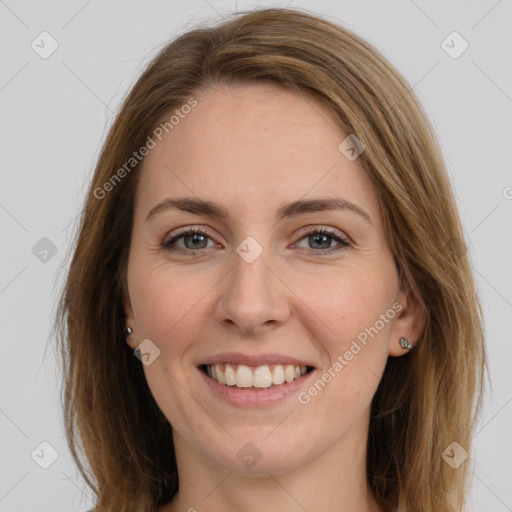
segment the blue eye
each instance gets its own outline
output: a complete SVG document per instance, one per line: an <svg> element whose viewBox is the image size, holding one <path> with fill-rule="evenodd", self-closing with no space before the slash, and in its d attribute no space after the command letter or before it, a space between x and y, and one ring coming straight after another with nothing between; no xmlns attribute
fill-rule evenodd
<svg viewBox="0 0 512 512"><path fill-rule="evenodd" d="M333 231L323 228L312 228L305 233L301 240L307 238L310 243L312 239L312 244L328 245L328 248L321 247L319 250L309 251L309 253L313 255L330 253L341 250L347 247L350 247L348 240L338 235ZM338 245L334 247L330 247L331 243L329 239L337 241Z"/></svg>
<svg viewBox="0 0 512 512"><path fill-rule="evenodd" d="M190 255L196 255L202 249L208 248L207 243L210 238L207 232L199 228L187 228L187 229L161 244L165 250L172 252ZM312 249L306 251L308 255L321 255L338 251L351 246L348 240L339 235L334 232L324 228L311 228L299 240L308 239L309 243L330 247L323 247ZM176 244L181 238L186 248L177 247ZM336 241L339 244L330 248L332 240Z"/></svg>
<svg viewBox="0 0 512 512"><path fill-rule="evenodd" d="M195 251L198 249L206 248L206 245L203 245L206 240L210 238L207 233L203 230L199 228L187 228L185 231L177 235L166 242L162 244L166 250L187 253L191 251ZM185 250L181 248L176 248L174 246L178 240L183 239L185 244ZM191 240L190 247L187 247L186 240Z"/></svg>

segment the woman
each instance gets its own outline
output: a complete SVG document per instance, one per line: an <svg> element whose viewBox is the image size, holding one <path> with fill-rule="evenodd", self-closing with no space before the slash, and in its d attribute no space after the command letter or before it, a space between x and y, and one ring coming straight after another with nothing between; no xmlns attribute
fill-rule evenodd
<svg viewBox="0 0 512 512"><path fill-rule="evenodd" d="M57 319L64 376L64 409L69 447L84 477L96 494L98 511L332 510L437 512L463 510L472 431L480 399L485 358L481 314L450 183L432 129L410 87L375 49L352 33L317 16L291 9L260 9L217 25L189 31L163 49L143 73L126 99L108 135L89 190ZM88 468L79 458L82 449Z"/></svg>

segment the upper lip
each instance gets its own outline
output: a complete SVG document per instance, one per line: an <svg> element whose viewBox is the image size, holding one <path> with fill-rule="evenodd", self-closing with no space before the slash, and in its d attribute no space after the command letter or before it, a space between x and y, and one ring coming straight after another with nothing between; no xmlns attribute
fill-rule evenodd
<svg viewBox="0 0 512 512"><path fill-rule="evenodd" d="M259 354L251 355L234 352L225 352L227 353L216 354L201 361L200 365L212 365L218 363L226 363L241 364L250 366L274 365L278 364L285 365L289 364L299 366L315 367L312 364L306 361L281 354Z"/></svg>

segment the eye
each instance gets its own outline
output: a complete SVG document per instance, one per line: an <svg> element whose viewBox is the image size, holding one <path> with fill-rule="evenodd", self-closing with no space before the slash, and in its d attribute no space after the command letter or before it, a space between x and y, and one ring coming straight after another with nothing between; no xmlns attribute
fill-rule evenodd
<svg viewBox="0 0 512 512"><path fill-rule="evenodd" d="M191 254L196 254L197 250L207 248L207 239L209 238L208 233L200 228L194 228L190 227L183 231L162 244L163 248L170 251ZM182 238L185 248L180 247L176 247L176 242Z"/></svg>
<svg viewBox="0 0 512 512"><path fill-rule="evenodd" d="M318 248L314 250L308 250L307 253L311 255L325 254L339 251L351 246L350 242L345 238L334 231L324 228L315 227L306 231L305 235L300 240L307 239L308 243L309 244ZM331 243L332 239L339 243L336 247L331 247Z"/></svg>
<svg viewBox="0 0 512 512"><path fill-rule="evenodd" d="M189 227L168 240L163 242L162 246L165 250L188 255L196 255L202 249L208 248L208 239L212 240L208 233L202 229L197 227ZM305 252L309 255L321 255L338 251L351 246L350 242L347 239L333 231L323 228L314 227L305 232L299 241L307 239L309 244L314 248ZM183 240L184 247L177 246L177 242ZM332 240L336 241L338 245L331 247Z"/></svg>

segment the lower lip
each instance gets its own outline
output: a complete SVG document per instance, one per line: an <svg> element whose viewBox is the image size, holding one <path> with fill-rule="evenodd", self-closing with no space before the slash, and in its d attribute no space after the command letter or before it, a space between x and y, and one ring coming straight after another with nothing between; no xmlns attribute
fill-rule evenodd
<svg viewBox="0 0 512 512"><path fill-rule="evenodd" d="M198 369L209 388L214 394L230 404L240 407L259 407L273 405L293 395L297 395L301 388L314 372L314 370L307 373L289 383L284 383L272 388L239 388L235 386L229 386L222 384L211 378L199 368Z"/></svg>

